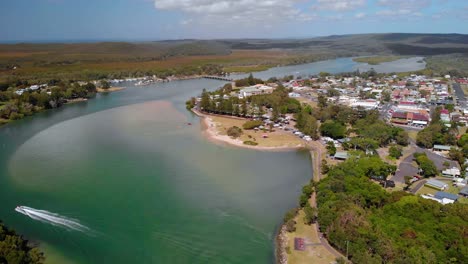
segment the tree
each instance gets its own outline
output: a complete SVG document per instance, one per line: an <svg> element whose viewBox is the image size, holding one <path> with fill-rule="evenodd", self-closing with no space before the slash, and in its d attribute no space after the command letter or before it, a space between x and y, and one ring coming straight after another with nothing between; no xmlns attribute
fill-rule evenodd
<svg viewBox="0 0 468 264"><path fill-rule="evenodd" d="M328 105L328 101L326 97L322 94L319 94L318 97L318 105L320 109L321 107L321 109L326 107Z"/></svg>
<svg viewBox="0 0 468 264"><path fill-rule="evenodd" d="M437 168L433 162L433 161L429 159L425 153L415 153L414 156L416 158L416 162L417 162L422 172L423 177L427 177L436 176L438 172L437 173Z"/></svg>
<svg viewBox="0 0 468 264"><path fill-rule="evenodd" d="M243 128L246 130L255 129L253 128L258 127L262 125L264 123L260 120L251 120L249 121L248 121L243 124Z"/></svg>
<svg viewBox="0 0 468 264"><path fill-rule="evenodd" d="M327 144L326 149L327 147L328 153L330 156L334 156L335 155L337 150L334 143L332 141L328 141Z"/></svg>
<svg viewBox="0 0 468 264"><path fill-rule="evenodd" d="M321 172L322 174L326 174L328 173L330 168L329 169L328 162L324 159L322 159L321 164Z"/></svg>
<svg viewBox="0 0 468 264"><path fill-rule="evenodd" d="M458 162L460 165L464 164L465 160L464 154L463 151L458 149L454 147L452 147L451 149L450 147L449 155L450 159L451 159Z"/></svg>
<svg viewBox="0 0 468 264"><path fill-rule="evenodd" d="M332 138L335 139L343 138L345 135L346 131L346 127L338 122L336 122L332 120L326 120L320 127L321 134L324 136L327 136Z"/></svg>
<svg viewBox="0 0 468 264"><path fill-rule="evenodd" d="M247 102L246 99L243 99L241 105L241 112L242 116L245 116L243 117L247 116L248 112Z"/></svg>
<svg viewBox="0 0 468 264"><path fill-rule="evenodd" d="M254 85L256 84L253 76L252 73L250 73L247 79L248 80L248 84L250 85Z"/></svg>
<svg viewBox="0 0 468 264"><path fill-rule="evenodd" d="M237 138L241 136L243 132L242 133L242 129L236 126L232 126L234 127L230 127L227 131L227 135L233 138Z"/></svg>
<svg viewBox="0 0 468 264"><path fill-rule="evenodd" d="M401 147L396 145L392 145L389 149L389 156L394 158L399 159L402 155L402 149Z"/></svg>
<svg viewBox="0 0 468 264"><path fill-rule="evenodd" d="M109 89L111 87L109 82L105 80L101 80L100 83L102 89Z"/></svg>
<svg viewBox="0 0 468 264"><path fill-rule="evenodd" d="M305 207L304 208L304 212L305 214L304 219L304 223L308 225L315 223L317 218L317 208L309 206L311 205L307 203Z"/></svg>
<svg viewBox="0 0 468 264"><path fill-rule="evenodd" d="M210 111L210 109L211 101L209 93L205 90L207 89L203 89L202 93L201 98L200 106L203 111Z"/></svg>
<svg viewBox="0 0 468 264"><path fill-rule="evenodd" d="M383 102L390 102L391 100L391 93L389 91L385 91L383 92L382 93L382 97L381 97Z"/></svg>

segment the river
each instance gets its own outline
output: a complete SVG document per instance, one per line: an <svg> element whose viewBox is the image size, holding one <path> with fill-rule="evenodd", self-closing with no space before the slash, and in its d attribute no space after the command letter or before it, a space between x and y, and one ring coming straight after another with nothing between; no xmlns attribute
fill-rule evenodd
<svg viewBox="0 0 468 264"><path fill-rule="evenodd" d="M224 84L220 81L199 79L163 83L137 88L131 83L122 84L127 89L109 94L100 94L94 99L37 114L0 128L0 218L8 225L27 237L40 243L48 258L48 263L270 263L274 261L274 236L285 212L296 205L301 187L312 178L308 152L263 152L216 145L202 137L199 118L185 110L184 102L189 97L198 95L203 88L214 89ZM351 71L364 65L347 58L301 65L275 68L254 75L263 78L296 74L310 74L322 71L335 72ZM14 210L17 205L29 206L28 216ZM387 71L395 71L390 65Z"/></svg>

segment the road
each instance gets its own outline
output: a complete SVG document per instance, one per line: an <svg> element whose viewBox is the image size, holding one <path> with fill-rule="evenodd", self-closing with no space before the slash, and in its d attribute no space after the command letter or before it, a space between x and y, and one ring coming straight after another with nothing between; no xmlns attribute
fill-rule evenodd
<svg viewBox="0 0 468 264"><path fill-rule="evenodd" d="M458 97L458 101L461 108L466 108L467 104L467 101L464 93L459 83L453 83L452 87L453 87L455 94Z"/></svg>
<svg viewBox="0 0 468 264"><path fill-rule="evenodd" d="M395 174L391 179L396 182L405 183L404 176L412 176L418 174L418 168L413 165L412 162L414 158L414 154L410 155L401 162ZM432 160L439 171L445 169L445 166L443 165L446 161L450 163L449 167L455 167L459 168L458 163L454 161L450 160L431 151L426 149L421 148L414 144L414 142L411 142L410 146L413 150L413 153L420 152L426 153L429 159Z"/></svg>
<svg viewBox="0 0 468 264"><path fill-rule="evenodd" d="M412 187L410 192L413 194L416 194L423 185L424 187L424 185L426 182L426 180L421 180L419 181Z"/></svg>

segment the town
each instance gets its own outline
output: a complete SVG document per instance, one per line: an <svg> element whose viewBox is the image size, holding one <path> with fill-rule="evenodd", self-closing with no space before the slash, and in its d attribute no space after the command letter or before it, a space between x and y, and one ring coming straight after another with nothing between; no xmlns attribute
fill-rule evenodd
<svg viewBox="0 0 468 264"><path fill-rule="evenodd" d="M441 77L429 77L411 74L405 76L377 74L371 71L364 78L357 73L334 75L324 72L308 78L288 76L282 79L273 78L265 82L255 78L251 75L245 79L235 81L214 92L204 94L187 102L188 107L218 115L244 117L250 120L243 127L246 133L260 131L258 140L250 135L244 144L260 146L270 138L274 138L276 133L289 137L293 136L304 141L303 146L316 139L327 152L324 163L335 164L341 160L346 160L359 145L356 141L361 135L353 130L354 127L342 122L342 133L329 133L328 127L338 126L318 117L314 122L321 123L310 131L304 131L298 124L298 103L310 109L318 107L333 106L347 108L359 112L377 112L380 120L390 127L399 128L407 138L397 146L397 140L393 139L383 144L372 144L362 149L368 154L379 155L385 160L396 166L396 170L391 174L371 177L387 187L400 188L444 204L460 200L467 202L468 191L467 182L468 168L466 127L468 119L468 111L465 95L468 90L468 78L452 78L448 75ZM263 98L268 95L274 95L279 89L286 90L288 99L285 106L276 104L284 110L274 109L274 104ZM424 172L421 164L416 160L415 153L421 153L428 157L429 164L437 169L432 172ZM438 140L427 130L438 130ZM428 180L428 176L439 176ZM241 137L234 132L233 137ZM224 133L229 134L227 126Z"/></svg>

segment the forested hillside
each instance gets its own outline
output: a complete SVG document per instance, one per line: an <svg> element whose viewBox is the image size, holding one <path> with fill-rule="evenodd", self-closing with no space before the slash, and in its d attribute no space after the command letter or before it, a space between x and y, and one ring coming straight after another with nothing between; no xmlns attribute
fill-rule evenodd
<svg viewBox="0 0 468 264"><path fill-rule="evenodd" d="M358 160L352 159L331 168L326 179L322 180L317 186L318 218L321 230L325 233L330 243L343 252L348 251L352 263L468 263L468 206L461 204L442 205L434 201L428 200L402 192L387 193L384 189L369 180L370 174L376 174L368 170L383 162L379 158L367 157Z"/></svg>

